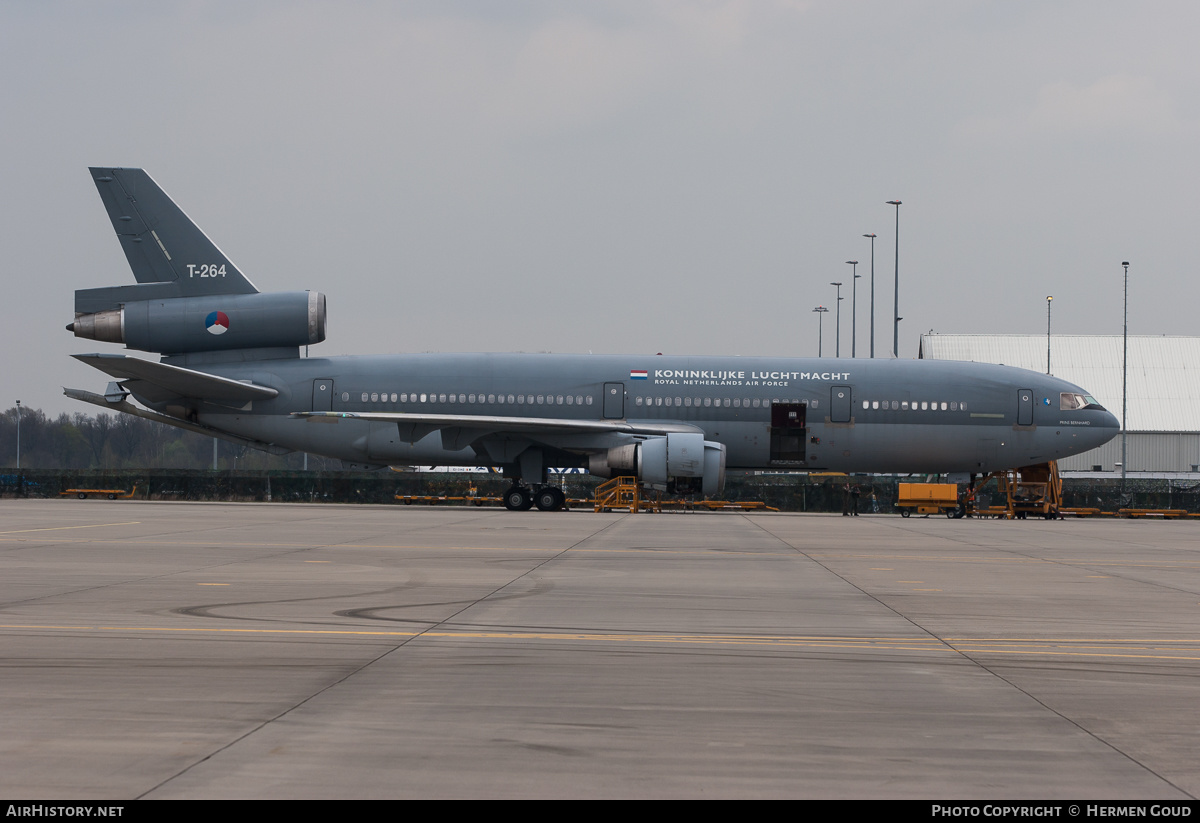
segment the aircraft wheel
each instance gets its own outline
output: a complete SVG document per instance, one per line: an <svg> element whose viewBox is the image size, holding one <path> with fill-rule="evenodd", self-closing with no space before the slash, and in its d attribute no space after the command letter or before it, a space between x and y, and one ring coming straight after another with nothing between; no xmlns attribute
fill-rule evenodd
<svg viewBox="0 0 1200 823"><path fill-rule="evenodd" d="M87 496L86 493L81 492L77 495L79 499L86 499Z"/></svg>
<svg viewBox="0 0 1200 823"><path fill-rule="evenodd" d="M911 512L908 508L903 508L899 511L902 517L907 518L911 516Z"/></svg>
<svg viewBox="0 0 1200 823"><path fill-rule="evenodd" d="M565 497L559 489L552 487L545 487L538 490L535 496L535 502L539 511L558 511L562 509L565 502Z"/></svg>
<svg viewBox="0 0 1200 823"><path fill-rule="evenodd" d="M534 502L533 497L527 489L514 486L507 491L505 495L505 507L511 511L528 511L532 506Z"/></svg>

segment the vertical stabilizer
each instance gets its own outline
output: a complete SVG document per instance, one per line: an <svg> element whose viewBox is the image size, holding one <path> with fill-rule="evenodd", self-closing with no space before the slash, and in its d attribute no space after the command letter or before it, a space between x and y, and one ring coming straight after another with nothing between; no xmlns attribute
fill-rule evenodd
<svg viewBox="0 0 1200 823"><path fill-rule="evenodd" d="M89 169L138 284L164 283L173 285L172 291L178 296L192 296L257 293L257 289L224 254L166 194L144 170L128 168L93 168Z"/></svg>

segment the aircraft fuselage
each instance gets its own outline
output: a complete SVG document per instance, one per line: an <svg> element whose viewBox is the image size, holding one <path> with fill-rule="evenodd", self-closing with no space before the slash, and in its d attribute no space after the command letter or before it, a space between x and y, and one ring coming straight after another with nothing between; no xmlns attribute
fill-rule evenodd
<svg viewBox="0 0 1200 823"><path fill-rule="evenodd" d="M1100 408L1063 409L1060 395L1084 390L1056 378L1010 367L965 362L729 357L521 354L419 354L270 360L190 368L275 388L279 396L236 411L206 403L196 417L206 425L295 449L366 464L504 465L526 438L511 433L491 444L485 429L399 433L396 422L330 417L294 418L293 412L377 413L615 420L639 424L680 423L726 446L728 469L786 468L859 472L980 472L1059 459L1097 446L1111 438L1119 426L1114 416ZM554 452L559 465L582 465L579 457L628 436L541 433L535 440ZM790 429L803 440L779 445L780 409L798 410L801 416Z"/></svg>

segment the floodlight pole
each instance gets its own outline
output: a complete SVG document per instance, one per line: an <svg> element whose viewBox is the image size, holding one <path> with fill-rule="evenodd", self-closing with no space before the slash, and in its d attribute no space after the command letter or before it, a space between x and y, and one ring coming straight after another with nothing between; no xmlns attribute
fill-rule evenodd
<svg viewBox="0 0 1200 823"><path fill-rule="evenodd" d="M1047 376L1051 374L1051 303L1053 296L1051 295L1046 297L1047 305Z"/></svg>
<svg viewBox="0 0 1200 823"><path fill-rule="evenodd" d="M861 276L857 275L856 270L858 260L845 261L852 266L852 271L853 275L852 280L852 350L851 357L856 358L856 320L857 316L856 301L856 282Z"/></svg>
<svg viewBox="0 0 1200 823"><path fill-rule="evenodd" d="M1122 392L1121 444L1122 466L1122 495L1126 488L1127 456L1126 452L1127 440L1127 394L1128 354L1128 273L1129 261L1123 261L1122 265L1124 269L1123 332L1123 369Z"/></svg>
<svg viewBox="0 0 1200 823"><path fill-rule="evenodd" d="M894 201L886 201L887 204L895 206L896 217L895 236L895 274L893 323L894 329L893 338L893 354L898 359L898 324L901 320L898 309L898 223L899 207L903 201L896 200Z"/></svg>
<svg viewBox="0 0 1200 823"><path fill-rule="evenodd" d="M818 357L822 357L823 329L823 314L829 311L828 309L822 306L818 306L811 311L818 313L819 319Z"/></svg>
<svg viewBox="0 0 1200 823"><path fill-rule="evenodd" d="M843 284L840 282L831 282L830 284L837 287L837 296L836 311L835 315L836 321L835 327L836 331L835 344L835 356L840 358L840 303L843 299L840 294L840 289Z"/></svg>
<svg viewBox="0 0 1200 823"><path fill-rule="evenodd" d="M862 235L871 240L871 268L870 315L870 356L873 360L875 356L874 344L875 346L875 324L874 301L875 297L874 246L876 235L872 233Z"/></svg>

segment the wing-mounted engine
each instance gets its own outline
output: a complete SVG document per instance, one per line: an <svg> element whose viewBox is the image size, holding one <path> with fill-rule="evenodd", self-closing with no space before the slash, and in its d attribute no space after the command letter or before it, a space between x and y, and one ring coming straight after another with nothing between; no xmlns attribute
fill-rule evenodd
<svg viewBox="0 0 1200 823"><path fill-rule="evenodd" d="M719 495L723 490L725 481L726 449L724 444L703 439L703 435L698 433L669 433L663 436L649 437L639 442L620 446L589 456L588 469L590 473L603 477L634 475L644 484L677 492L699 492L710 498Z"/></svg>

